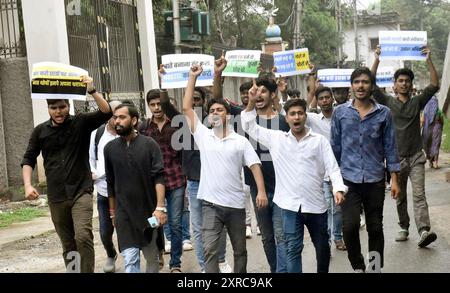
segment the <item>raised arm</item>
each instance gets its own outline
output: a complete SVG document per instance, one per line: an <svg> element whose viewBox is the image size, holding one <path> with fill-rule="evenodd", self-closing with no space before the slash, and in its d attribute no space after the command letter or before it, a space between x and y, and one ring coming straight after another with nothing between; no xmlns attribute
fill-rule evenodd
<svg viewBox="0 0 450 293"><path fill-rule="evenodd" d="M315 68L315 65L311 63L310 65L311 73L309 74L308 83L309 90L307 96L307 105L309 109L317 109L317 101L315 98L315 93L318 87L317 83L318 81L316 77L316 72L314 72Z"/></svg>
<svg viewBox="0 0 450 293"><path fill-rule="evenodd" d="M169 95L167 89L161 89L160 94L160 101L162 110L165 115L171 120L176 116L181 114L176 108L170 101ZM161 88L161 83L162 77L165 73L164 65L162 64L161 64L158 72L159 74L160 86Z"/></svg>
<svg viewBox="0 0 450 293"><path fill-rule="evenodd" d="M278 131L272 130L259 126L256 122L256 113L255 106L257 98L261 95L263 86L257 87L255 79L253 81L253 87L249 91L249 102L247 107L241 114L241 120L244 131L250 135L254 139L270 149L276 139L273 139Z"/></svg>
<svg viewBox="0 0 450 293"><path fill-rule="evenodd" d="M196 82L198 77L202 74L203 70L202 66L194 65L190 70L188 83L183 100L183 112L187 120L192 133L194 133L196 130L197 117L192 106L193 104L193 97L195 89Z"/></svg>
<svg viewBox="0 0 450 293"><path fill-rule="evenodd" d="M381 47L378 45L374 53L375 59L373 64L371 68L372 75L376 77L378 69L380 63Z"/></svg>
<svg viewBox="0 0 450 293"><path fill-rule="evenodd" d="M216 99L223 99L222 78L222 73L225 69L227 66L227 61L225 58L224 52L223 50L221 57L217 60L215 62L214 85L213 83L213 97Z"/></svg>
<svg viewBox="0 0 450 293"><path fill-rule="evenodd" d="M87 76L81 76L81 81L87 85L87 89L94 99L101 112L106 114L107 113L111 113L111 109L108 103L104 98L103 95L97 92L93 84L93 80L91 77Z"/></svg>
<svg viewBox="0 0 450 293"><path fill-rule="evenodd" d="M430 74L430 85L435 87L438 88L439 88L439 78L438 73L432 61L431 54L431 49L428 47L426 47L422 52L422 54L426 55L427 59L426 60Z"/></svg>

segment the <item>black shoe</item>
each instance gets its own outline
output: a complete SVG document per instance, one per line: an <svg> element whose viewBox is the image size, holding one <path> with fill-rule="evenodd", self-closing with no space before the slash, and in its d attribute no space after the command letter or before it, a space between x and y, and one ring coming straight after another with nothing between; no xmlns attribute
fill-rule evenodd
<svg viewBox="0 0 450 293"><path fill-rule="evenodd" d="M423 248L427 246L433 242L437 239L437 237L436 233L432 232L424 231L421 234L420 241L419 239L418 246L421 248Z"/></svg>

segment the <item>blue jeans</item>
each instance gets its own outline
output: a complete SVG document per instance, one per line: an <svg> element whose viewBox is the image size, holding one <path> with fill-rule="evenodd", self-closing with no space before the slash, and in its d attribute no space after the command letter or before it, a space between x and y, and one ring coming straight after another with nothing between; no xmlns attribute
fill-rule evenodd
<svg viewBox="0 0 450 293"><path fill-rule="evenodd" d="M255 209L255 212L261 232L263 245L267 260L270 267L271 273L287 273L287 264L286 255L287 249L286 242L283 230L283 224L282 211L273 201L274 193L267 193L268 201L268 207L259 210L256 206L256 202L257 190L252 187L250 189L251 195Z"/></svg>
<svg viewBox="0 0 450 293"><path fill-rule="evenodd" d="M97 198L97 205L99 221L99 229L101 241L107 254L108 258L114 258L117 254L113 243L113 239L114 227L111 220L109 210L109 198L105 197L98 193Z"/></svg>
<svg viewBox="0 0 450 293"><path fill-rule="evenodd" d="M168 211L168 225L170 226L171 234L170 238L171 240L171 257L169 265L170 269L175 267L180 268L181 266L182 244L182 217L184 202L184 195L185 187L183 186L177 189L166 191L166 196Z"/></svg>
<svg viewBox="0 0 450 293"><path fill-rule="evenodd" d="M328 205L328 228L329 242L331 246L332 234L334 237L334 241L342 240L343 238L342 215L342 211L341 206L336 206L335 200L332 191L332 184L328 181L324 181L323 188L324 192Z"/></svg>
<svg viewBox="0 0 450 293"><path fill-rule="evenodd" d="M159 273L159 251L155 240L157 236L157 230L154 230L154 233L152 239L154 239L148 246L141 248L143 249L137 248L128 248L122 251L121 254L123 256L124 260L125 269L125 273L140 273L140 251L142 251L146 260L146 273Z"/></svg>
<svg viewBox="0 0 450 293"><path fill-rule="evenodd" d="M304 236L304 226L307 227L316 251L317 267L317 273L328 273L329 269L330 255L330 247L328 242L327 223L327 213L319 214L310 214L298 212L294 212L282 209L283 221L283 226L287 243L287 267L288 273L302 273L302 259L301 254L304 246L303 242Z"/></svg>
<svg viewBox="0 0 450 293"><path fill-rule="evenodd" d="M185 241L189 241L191 240L190 229L190 213L189 208L185 203L184 208L182 215L182 238L183 242ZM164 232L165 236L168 241L171 241L171 232L170 225L164 225Z"/></svg>
<svg viewBox="0 0 450 293"><path fill-rule="evenodd" d="M205 261L204 252L201 229L203 216L202 215L202 201L197 198L199 183L198 181L188 181L187 186L187 190L188 194L192 228L193 232L193 236L195 251L201 270L204 271L205 269ZM225 262L226 246L226 229L223 230L219 246L219 263Z"/></svg>

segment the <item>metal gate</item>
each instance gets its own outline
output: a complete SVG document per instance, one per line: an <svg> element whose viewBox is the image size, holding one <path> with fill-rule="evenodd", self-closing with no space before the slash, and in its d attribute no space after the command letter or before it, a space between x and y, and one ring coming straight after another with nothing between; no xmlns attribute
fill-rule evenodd
<svg viewBox="0 0 450 293"><path fill-rule="evenodd" d="M72 65L86 69L94 79L97 89L103 93L109 100L131 100L138 108L142 118L145 113L144 89L137 12L135 0L79 0L81 7L72 11L68 8L66 13L70 60ZM76 112L85 111L90 111L96 108L96 103L89 99L86 103L75 103ZM71 5L72 0L65 0L66 6Z"/></svg>

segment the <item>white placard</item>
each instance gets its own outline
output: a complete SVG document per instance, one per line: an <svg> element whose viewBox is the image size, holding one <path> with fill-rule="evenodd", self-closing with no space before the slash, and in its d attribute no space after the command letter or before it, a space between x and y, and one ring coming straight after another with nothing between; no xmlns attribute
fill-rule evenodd
<svg viewBox="0 0 450 293"><path fill-rule="evenodd" d="M380 60L402 60L425 61L427 56L422 55L421 51L423 50L423 47L427 45L427 32L423 31L379 31L379 38L381 49L381 53Z"/></svg>
<svg viewBox="0 0 450 293"><path fill-rule="evenodd" d="M190 68L195 64L203 65L203 73L198 77L196 85L200 87L209 86L213 86L214 74L214 63L215 61L214 56L198 54L174 54L172 55L166 55L162 56L162 63L164 66L166 74L163 75L162 80L162 88L167 89L186 88L188 83Z"/></svg>

